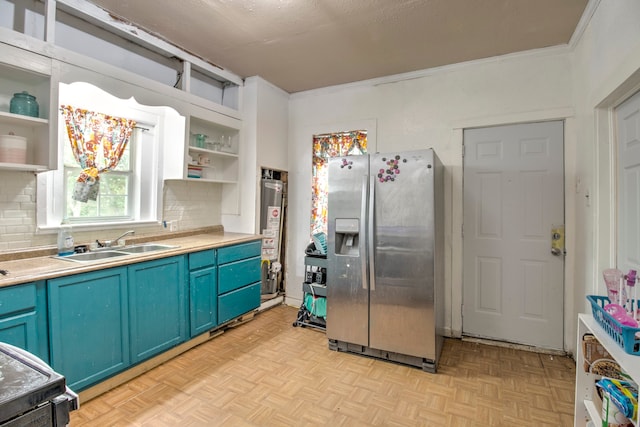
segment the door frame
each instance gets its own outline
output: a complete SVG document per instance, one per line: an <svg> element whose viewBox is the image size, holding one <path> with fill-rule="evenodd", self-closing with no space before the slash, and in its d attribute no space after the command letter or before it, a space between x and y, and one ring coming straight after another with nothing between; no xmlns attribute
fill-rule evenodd
<svg viewBox="0 0 640 427"><path fill-rule="evenodd" d="M595 106L593 111L595 122L594 161L596 172L596 181L593 191L593 204L598 219L594 225L594 259L591 274L592 278L598 278L603 269L616 265L617 253L617 217L618 211L617 200L618 194L617 179L617 165L618 139L616 133L615 109L626 100L640 90L640 68L616 87L604 89L595 98L600 100ZM596 294L604 291L598 289L600 281L596 279L591 279L594 281L583 284L581 290L586 294Z"/></svg>
<svg viewBox="0 0 640 427"><path fill-rule="evenodd" d="M451 330L444 333L457 338L462 338L463 248L462 228L463 216L463 131L467 128L485 127L556 120L564 120L564 160L565 246L567 253L565 257L564 288L564 350L573 349L575 338L574 300L575 286L574 282L575 270L575 234L576 214L575 210L577 181L575 177L577 168L574 153L577 147L577 141L573 108L560 108L552 110L519 113L506 116L481 117L454 123L451 133L452 150L451 155L452 164L459 164L459 168L451 168L448 173L449 177L446 181L446 193L451 194L450 209L451 214L446 216L446 229L451 230L450 240L451 256L446 262L447 284L450 294L445 295L445 317L451 320Z"/></svg>
<svg viewBox="0 0 640 427"><path fill-rule="evenodd" d="M467 254L474 258L481 255L484 247L497 257L511 255L493 252L494 250L510 252L511 244L517 244L513 239L516 235L506 234L501 237L512 243L506 246L500 245L501 249L490 249L492 243L475 240L473 235L474 225L464 221L476 222L478 211L472 219L468 214L478 208L477 201L473 195L473 181L481 176L470 172L473 179L468 183L469 191L465 186L467 167L474 169L477 174L479 169L483 171L503 172L508 175L513 171L508 166L512 160L526 169L525 175L518 174L516 179L525 177L527 172L534 171L542 165L538 157L519 159L506 156L517 156L519 143L534 138L549 137L554 143L549 149L555 159L558 154L563 158L553 160L554 166L546 171L561 177L563 186L560 195L558 187L550 193L545 190L543 203L552 202L545 211L541 220L552 221L543 223L549 228L538 231L545 241L554 224L560 224L564 227L565 220L564 167L564 120L547 120L540 121L463 129L463 157L462 162L463 176L463 232L463 268L462 282L463 314L463 336L475 339L486 339L492 341L516 344L545 351L551 351L555 354L562 353L565 349L564 311L565 287L565 258L563 254L554 256L549 254L551 242L544 243L540 240L524 243L527 252L537 261L545 264L544 272L553 277L548 289L556 297L542 296L544 304L550 304L552 308L543 318L553 328L560 328L560 333L555 332L550 335L537 321L521 319L518 314L511 311L514 307L502 307L498 308L502 321L512 321L526 328L531 327L535 337L531 340L523 338L514 328L498 332L479 325L471 326L477 319L479 323L490 322L493 317L474 310L472 306L477 303L479 296L466 295L481 284L470 285L475 279L465 277L471 267L468 263ZM486 142L497 139L502 142L504 137L509 145L504 147L505 157L502 162L485 159L475 159L475 144ZM527 292L521 287L517 293L511 294L511 290L519 289L504 283L497 290L501 293L501 297L523 297ZM465 252L466 239L476 242L473 249ZM513 267L501 266L512 273L525 273L514 266ZM501 219L512 225L517 218L508 215ZM503 187L502 191L515 191L517 195L523 188L510 186L510 190ZM470 316L470 320L464 318L465 313ZM555 298L561 296L560 304ZM504 177L499 181L505 185ZM563 313L557 313L556 309L561 309ZM469 142L465 137L469 132ZM499 211L506 214L503 207ZM512 215L517 212L508 210ZM511 272L511 267L518 270ZM540 347L532 342L539 342ZM519 253L520 249L513 247ZM511 262L516 260L508 258Z"/></svg>

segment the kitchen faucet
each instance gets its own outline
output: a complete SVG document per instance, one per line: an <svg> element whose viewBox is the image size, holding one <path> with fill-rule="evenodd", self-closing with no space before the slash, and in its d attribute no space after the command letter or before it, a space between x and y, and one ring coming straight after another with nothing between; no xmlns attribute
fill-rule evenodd
<svg viewBox="0 0 640 427"><path fill-rule="evenodd" d="M132 235L135 234L135 230L129 230L124 233L116 238L117 239L109 240L105 240L104 242L100 242L100 241L96 239L96 243L98 244L98 247L105 248L111 247L116 243L122 238L128 235Z"/></svg>

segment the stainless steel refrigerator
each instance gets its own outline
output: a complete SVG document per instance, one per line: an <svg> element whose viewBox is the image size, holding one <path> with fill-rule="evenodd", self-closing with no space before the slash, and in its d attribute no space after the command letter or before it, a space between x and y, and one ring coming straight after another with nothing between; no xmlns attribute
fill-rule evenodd
<svg viewBox="0 0 640 427"><path fill-rule="evenodd" d="M331 158L329 164L328 228L327 245L328 262L327 281L327 334L330 349L356 353L420 367L435 373L443 342L444 244L444 189L442 164L432 149L417 151Z"/></svg>

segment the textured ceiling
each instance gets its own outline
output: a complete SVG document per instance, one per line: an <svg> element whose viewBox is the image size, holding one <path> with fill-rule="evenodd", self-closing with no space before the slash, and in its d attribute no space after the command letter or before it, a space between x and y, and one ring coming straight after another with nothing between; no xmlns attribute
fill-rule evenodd
<svg viewBox="0 0 640 427"><path fill-rule="evenodd" d="M243 78L258 75L290 93L429 68L516 52L568 43L589 0L178 0L89 0L113 14Z"/></svg>

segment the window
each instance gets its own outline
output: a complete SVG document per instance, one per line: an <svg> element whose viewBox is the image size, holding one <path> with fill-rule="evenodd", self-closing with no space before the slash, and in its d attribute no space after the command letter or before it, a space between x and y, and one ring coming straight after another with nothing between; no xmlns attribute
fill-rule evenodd
<svg viewBox="0 0 640 427"><path fill-rule="evenodd" d="M318 233L327 233L328 161L332 157L351 155L359 155L367 153L367 131L360 130L356 131L316 135L313 136L312 165L312 200L311 223L311 235Z"/></svg>
<svg viewBox="0 0 640 427"><path fill-rule="evenodd" d="M74 157L66 130L66 125L61 113L58 121L59 169L38 175L37 220L39 229L57 228L64 223L73 224L74 228L87 229L105 228L110 226L119 227L130 224L158 223L162 215L162 148L168 132L184 134L184 118L168 107L149 107L136 103L133 99L123 100L116 98L92 85L78 82L67 85L61 83L59 93L60 105L69 105L136 121L136 125L131 134L130 140L115 169L101 174L99 190L95 201L79 202L72 197L77 178L82 170Z"/></svg>
<svg viewBox="0 0 640 427"><path fill-rule="evenodd" d="M74 157L68 135L63 140L64 161L64 177L65 194L63 222L68 223L107 220L133 220L134 216L132 211L133 207L129 200L136 190L133 186L136 172L133 166L132 153L136 153L138 132L134 132L120 160L114 170L101 174L99 190L97 200L84 202L74 200L72 196L75 183L82 170Z"/></svg>

